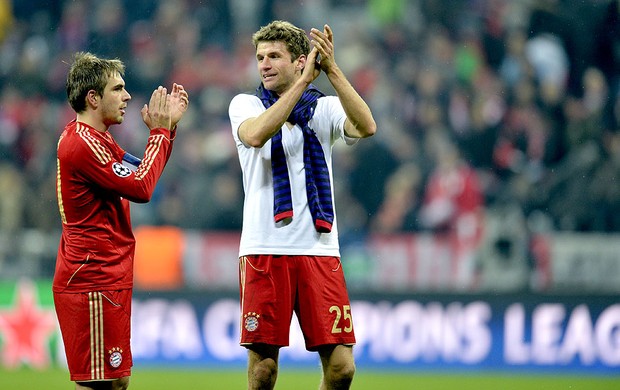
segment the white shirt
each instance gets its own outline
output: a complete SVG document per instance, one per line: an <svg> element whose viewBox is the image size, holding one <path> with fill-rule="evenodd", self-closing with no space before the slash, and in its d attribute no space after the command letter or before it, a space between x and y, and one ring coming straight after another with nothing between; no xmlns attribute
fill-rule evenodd
<svg viewBox="0 0 620 390"><path fill-rule="evenodd" d="M287 255L340 256L335 206L333 226L331 233L319 233L315 229L307 201L303 154L303 134L301 128L297 125L289 129L285 123L282 128L282 142L289 173L294 214L292 218L276 223L274 219L273 208L274 195L271 162L271 139L261 148L254 148L246 145L239 139L238 132L239 125L249 118L257 117L266 110L259 98L248 94L239 94L232 99L229 108L229 116L242 170L245 196L243 215L243 226L240 245L239 256L260 254ZM314 130L322 146L329 172L333 200L334 196L331 148L337 139L342 139L348 144L353 144L358 140L344 136L344 126L346 115L338 98L334 96L326 96L319 99L309 126Z"/></svg>

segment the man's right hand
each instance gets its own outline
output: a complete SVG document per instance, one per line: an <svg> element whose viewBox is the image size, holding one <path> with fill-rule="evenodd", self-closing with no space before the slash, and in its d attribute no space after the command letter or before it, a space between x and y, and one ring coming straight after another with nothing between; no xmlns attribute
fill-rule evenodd
<svg viewBox="0 0 620 390"><path fill-rule="evenodd" d="M319 51L315 46L308 55L305 64L302 74L301 79L308 85L314 81L321 73L321 69L318 61L318 57Z"/></svg>
<svg viewBox="0 0 620 390"><path fill-rule="evenodd" d="M155 90L154 90L150 99L148 106L145 104L141 111L144 123L149 127L149 129L161 128L172 129L171 112L171 96L167 94L166 88L160 86Z"/></svg>

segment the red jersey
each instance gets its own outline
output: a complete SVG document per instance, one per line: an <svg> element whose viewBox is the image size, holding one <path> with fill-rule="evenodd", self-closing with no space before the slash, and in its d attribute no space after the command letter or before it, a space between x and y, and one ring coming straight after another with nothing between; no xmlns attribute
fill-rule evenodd
<svg viewBox="0 0 620 390"><path fill-rule="evenodd" d="M118 145L109 132L100 132L85 124L74 120L66 126L59 140L57 150L57 196L62 225L62 233L58 250L53 286L53 292L78 292L127 289L133 287L133 266L135 243L130 218L129 201L144 203L149 201L159 178L170 156L172 149L171 131L160 127L150 131L143 159L135 172L122 164L125 151Z"/></svg>

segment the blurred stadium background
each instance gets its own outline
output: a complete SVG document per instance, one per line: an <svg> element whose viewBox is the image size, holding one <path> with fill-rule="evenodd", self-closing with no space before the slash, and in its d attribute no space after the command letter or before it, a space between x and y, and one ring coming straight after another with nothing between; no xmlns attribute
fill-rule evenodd
<svg viewBox="0 0 620 390"><path fill-rule="evenodd" d="M481 375L474 388L553 388L510 381L510 385L489 384L483 374L578 376L593 381L579 388L593 388L597 379L605 380L604 389L620 386L620 183L620 2L613 0L78 0L68 1L0 0L0 384L30 369L38 379L65 366L49 292L60 228L55 195L55 151L58 134L74 115L66 102L64 80L73 52L83 50L121 59L127 64L126 83L132 97L125 123L112 131L121 145L140 156L145 134L139 111L154 87L179 82L188 89L192 103L182 125L174 152L151 203L132 207L137 243L133 347L137 369L233 370L238 376L245 365L244 350L238 346L237 252L242 206L241 176L227 116L228 103L237 92L253 90L258 82L250 36L272 19L287 19L305 29L330 24L335 34L337 62L370 105L380 128L378 134L354 147L335 149L335 181L343 261L350 289L358 344L356 355L360 372L420 373ZM290 346L281 355L286 369L318 372L316 357L305 352L299 330L293 326ZM331 87L321 78L318 86L329 92Z"/></svg>

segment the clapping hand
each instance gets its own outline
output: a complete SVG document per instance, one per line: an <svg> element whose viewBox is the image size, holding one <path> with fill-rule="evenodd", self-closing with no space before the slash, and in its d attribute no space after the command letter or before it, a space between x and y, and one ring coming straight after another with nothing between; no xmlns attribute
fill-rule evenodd
<svg viewBox="0 0 620 390"><path fill-rule="evenodd" d="M334 51L333 32L327 24L324 27L323 32L313 27L310 32L311 42L313 45L313 52L315 49L318 53L317 57L320 57L317 68L321 68L325 73L329 73L332 67L335 66Z"/></svg>
<svg viewBox="0 0 620 390"><path fill-rule="evenodd" d="M325 24L323 31L313 28L311 29L310 34L312 39L311 42L313 47L307 57L307 60L302 75L307 83L314 81L322 71L328 74L336 67L334 55L333 32L329 26Z"/></svg>
<svg viewBox="0 0 620 390"><path fill-rule="evenodd" d="M187 91L185 91L183 86L178 84L174 83L170 94L167 93L167 89L161 86L154 90L148 104L145 104L141 111L144 123L151 129L158 128L174 129L184 114L187 110L189 103L189 99Z"/></svg>
<svg viewBox="0 0 620 390"><path fill-rule="evenodd" d="M142 117L144 122L150 129L161 128L171 129L171 96L167 94L167 88L160 86L153 91L149 103L144 105L141 111Z"/></svg>
<svg viewBox="0 0 620 390"><path fill-rule="evenodd" d="M189 103L189 97L187 92L182 85L174 83L170 96L171 116L171 125L173 130L184 114L187 110Z"/></svg>

